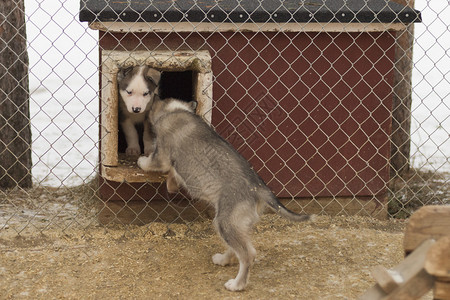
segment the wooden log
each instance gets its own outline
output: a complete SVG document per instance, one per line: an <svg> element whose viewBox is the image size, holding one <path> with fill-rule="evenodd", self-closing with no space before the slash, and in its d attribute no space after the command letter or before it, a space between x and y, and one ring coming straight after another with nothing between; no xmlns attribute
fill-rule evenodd
<svg viewBox="0 0 450 300"><path fill-rule="evenodd" d="M425 268L427 272L435 277L434 295L434 299L450 299L450 236L447 236L440 239L433 245L431 247L427 254L425 265Z"/></svg>
<svg viewBox="0 0 450 300"><path fill-rule="evenodd" d="M383 272L382 277L381 286L380 282L365 292L359 299L362 300L407 300L418 299L431 289L433 285L434 278L426 272L424 266L428 251L435 242L432 238L424 242L398 265L393 268L391 272ZM382 284L386 289L386 283L388 283L388 293L383 289ZM394 284L397 286L390 290ZM385 278L389 276L392 278Z"/></svg>
<svg viewBox="0 0 450 300"><path fill-rule="evenodd" d="M448 282L436 280L435 282L434 291L433 289L434 298L432 299L439 300L446 300L450 299L450 282Z"/></svg>
<svg viewBox="0 0 450 300"><path fill-rule="evenodd" d="M450 281L450 236L446 236L438 240L430 249L427 255L427 258L425 264L425 268L428 273L436 277L441 277Z"/></svg>
<svg viewBox="0 0 450 300"><path fill-rule="evenodd" d="M397 32L395 52L394 81L394 85L392 101L392 122L391 145L391 155L390 164L392 177L401 176L407 174L410 168L410 138L411 116L412 94L412 80L413 58L414 28L414 24L409 24L405 30ZM413 8L415 0L392 0L395 2Z"/></svg>
<svg viewBox="0 0 450 300"><path fill-rule="evenodd" d="M404 281L402 276L397 272L393 270L388 270L383 267L383 266L380 265L375 267L370 271L372 276L381 288L386 294L390 293L400 286Z"/></svg>
<svg viewBox="0 0 450 300"><path fill-rule="evenodd" d="M424 241L428 239L433 239L437 240L442 237L450 235L450 206L424 206L414 213L411 217L406 228L404 238L404 249L406 255L415 249Z"/></svg>
<svg viewBox="0 0 450 300"><path fill-rule="evenodd" d="M31 169L32 165L31 150L31 133L29 103L29 88L28 67L29 63L27 51L24 0L14 0L12 1L2 1L0 5L0 188L5 189L17 187L28 188L32 186Z"/></svg>

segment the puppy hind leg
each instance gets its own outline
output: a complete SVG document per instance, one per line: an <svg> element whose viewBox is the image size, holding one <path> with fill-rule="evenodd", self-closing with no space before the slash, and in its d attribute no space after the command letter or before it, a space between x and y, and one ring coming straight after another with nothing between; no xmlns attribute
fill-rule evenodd
<svg viewBox="0 0 450 300"><path fill-rule="evenodd" d="M166 186L168 193L174 193L178 192L178 187L179 185L176 178L177 175L174 169L172 168L171 168L167 176L166 182Z"/></svg>
<svg viewBox="0 0 450 300"><path fill-rule="evenodd" d="M232 249L228 247L228 249L223 253L216 253L212 258L213 263L217 265L226 266L236 262L236 257L233 250Z"/></svg>
<svg viewBox="0 0 450 300"><path fill-rule="evenodd" d="M229 262L231 253L235 254L239 262L239 271L237 275L234 279L231 279L225 283L225 288L231 291L238 291L243 290L246 286L248 281L250 268L254 261L256 254L255 250L248 238L248 232L243 228L239 228L227 222L221 222L219 218L216 217L216 222L218 231L220 235L230 248L227 251L219 256L215 255L212 259L218 261L223 259L223 262Z"/></svg>

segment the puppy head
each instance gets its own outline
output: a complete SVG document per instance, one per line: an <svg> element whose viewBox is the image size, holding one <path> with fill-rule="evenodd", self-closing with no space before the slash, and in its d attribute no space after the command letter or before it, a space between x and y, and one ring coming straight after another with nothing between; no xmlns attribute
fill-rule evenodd
<svg viewBox="0 0 450 300"><path fill-rule="evenodd" d="M158 94L158 85L160 80L161 74L160 72L147 66L136 66L124 69L121 69L118 74L119 93L127 108L128 112L133 113L144 113L149 105L150 106L154 96Z"/></svg>
<svg viewBox="0 0 450 300"><path fill-rule="evenodd" d="M149 114L149 118L151 123L155 123L160 117L166 114L171 113L182 110L183 111L187 111L194 114L197 107L197 101L192 101L188 102L173 98L169 98L162 100L158 98L160 97L155 97L154 101Z"/></svg>

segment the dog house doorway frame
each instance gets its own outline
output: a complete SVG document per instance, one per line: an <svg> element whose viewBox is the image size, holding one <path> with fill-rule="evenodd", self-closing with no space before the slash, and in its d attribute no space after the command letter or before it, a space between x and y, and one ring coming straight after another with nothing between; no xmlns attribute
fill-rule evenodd
<svg viewBox="0 0 450 300"><path fill-rule="evenodd" d="M145 172L136 165L137 158L133 161L121 159L118 152L119 132L118 110L119 96L117 76L120 69L139 65L145 65L164 72L193 71L193 99L198 102L196 113L200 116L209 124L211 123L212 99L212 81L211 56L207 50L195 51L131 51L103 50L101 57L101 79L100 148L100 175L105 179L117 182L162 182L167 178L164 174L156 172Z"/></svg>

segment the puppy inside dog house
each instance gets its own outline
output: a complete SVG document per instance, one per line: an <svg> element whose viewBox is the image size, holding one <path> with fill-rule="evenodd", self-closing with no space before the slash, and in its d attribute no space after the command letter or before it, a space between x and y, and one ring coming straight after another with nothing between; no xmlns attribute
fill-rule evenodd
<svg viewBox="0 0 450 300"><path fill-rule="evenodd" d="M165 178L164 174L144 172L136 166L137 157L141 154L147 154L151 152L149 140L148 123L145 116L150 108L153 97L176 97L188 101L196 100L198 104L196 111L206 122L211 123L212 85L211 58L208 51L198 51L194 52L184 51L180 52L164 51L102 51L101 79L100 156L100 167L101 177L109 181L133 183L156 182L163 182ZM130 103L124 103L122 99L132 95L132 84L139 85L139 79L135 76L142 76L149 79L149 88L145 91L141 91L146 102L126 100ZM135 140L130 139L128 130L139 138L139 148L136 149ZM131 119L131 125L136 125L135 132L125 124L124 119ZM130 88L118 86L121 81L124 85L129 84ZM147 74L138 74L144 71ZM133 72L137 74L129 74Z"/></svg>

